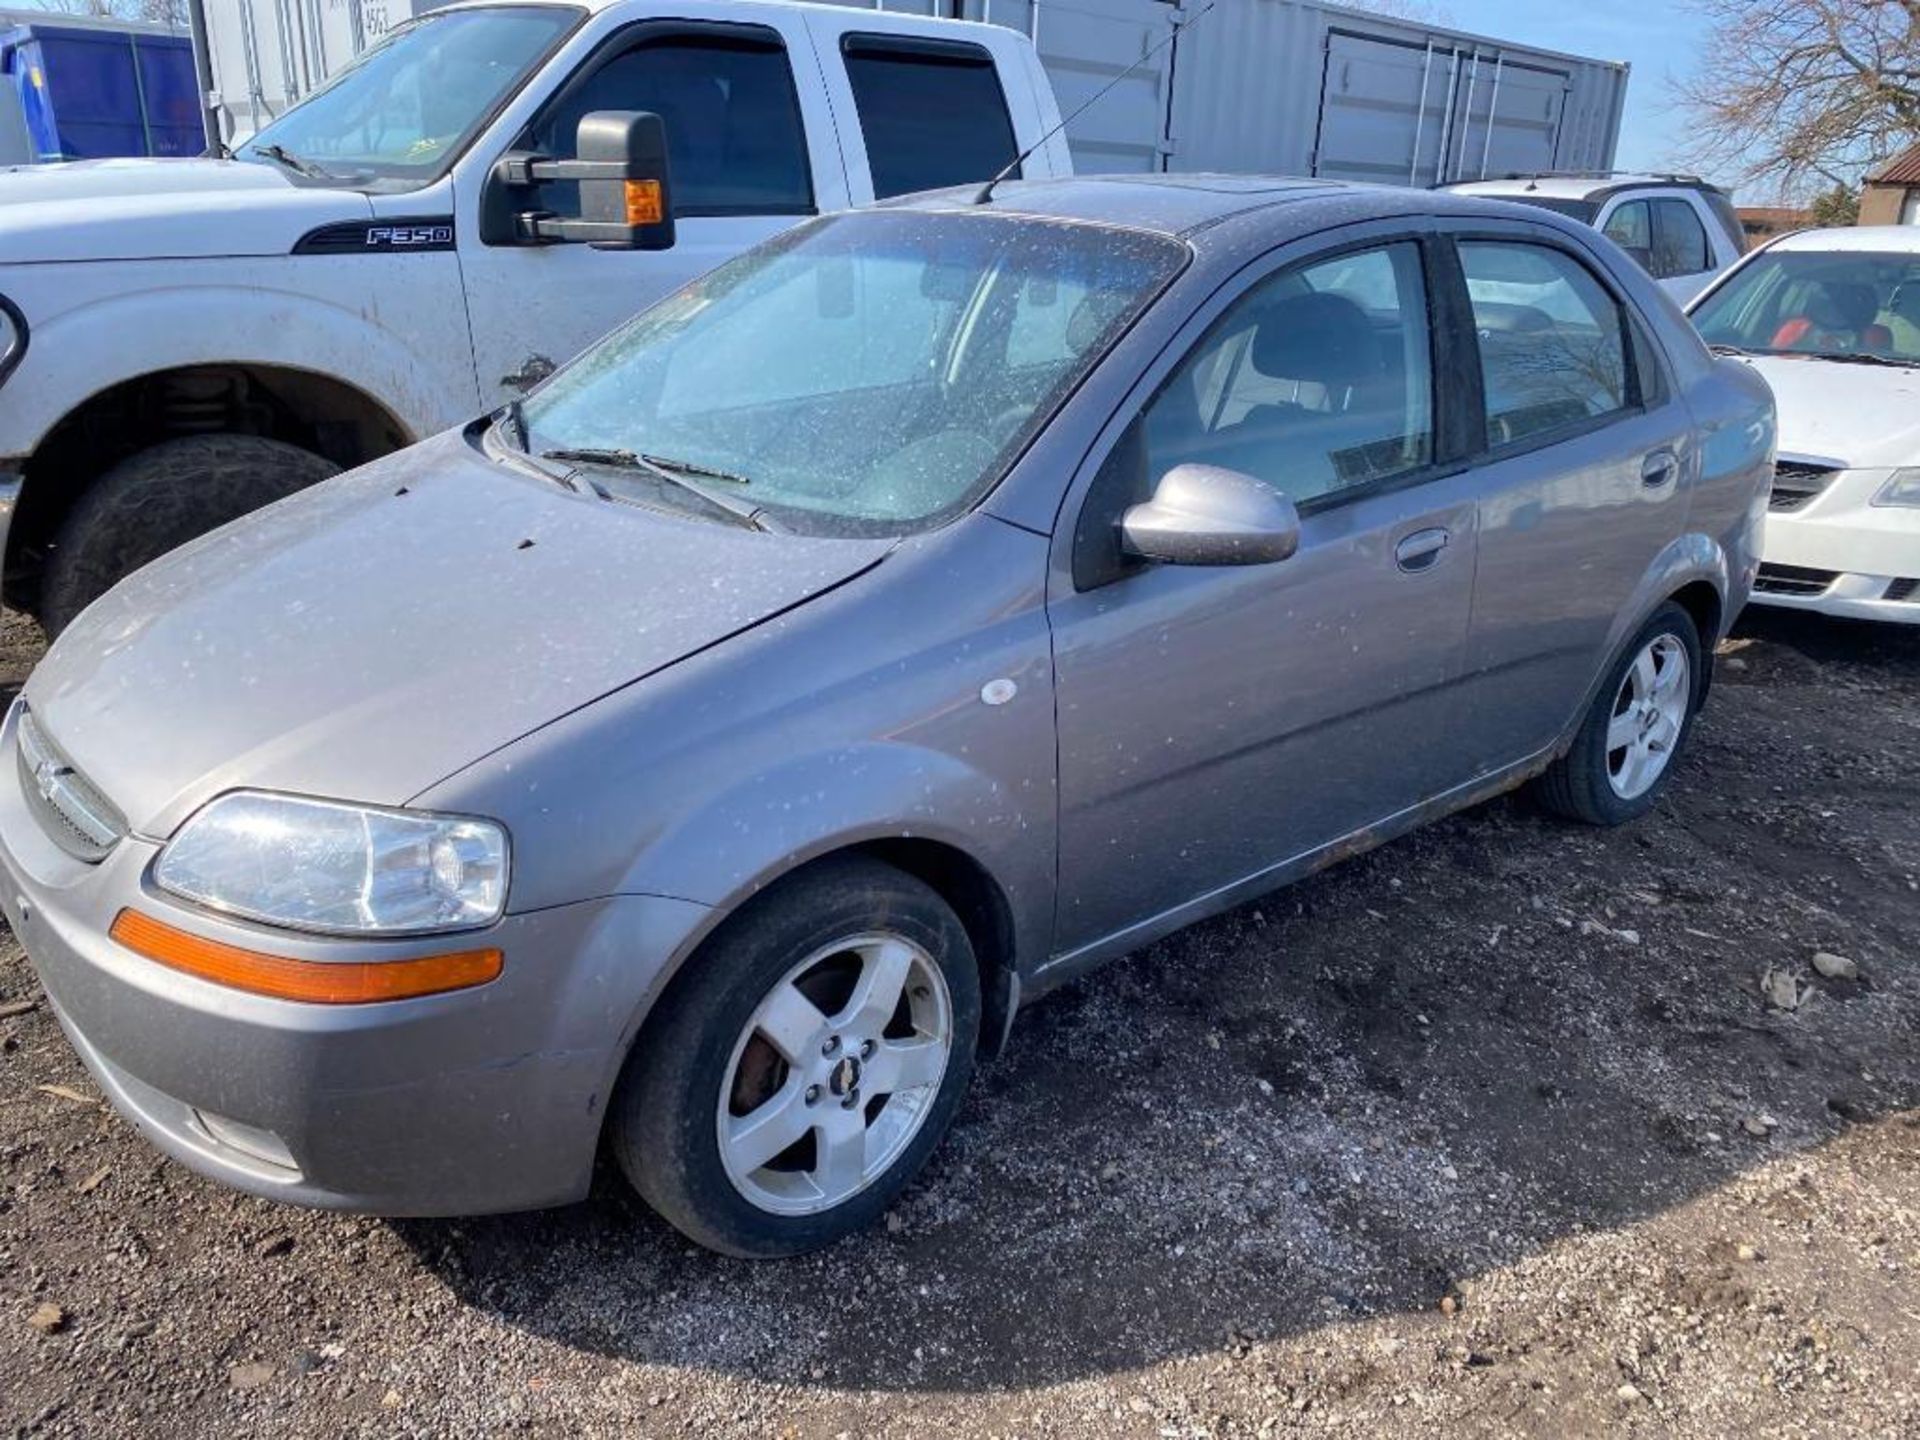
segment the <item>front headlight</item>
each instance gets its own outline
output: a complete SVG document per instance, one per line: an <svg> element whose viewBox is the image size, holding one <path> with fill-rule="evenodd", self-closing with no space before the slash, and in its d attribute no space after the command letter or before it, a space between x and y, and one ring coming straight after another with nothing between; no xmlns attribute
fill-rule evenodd
<svg viewBox="0 0 1920 1440"><path fill-rule="evenodd" d="M1896 469L1886 483L1874 497L1871 503L1878 506L1920 507L1920 467Z"/></svg>
<svg viewBox="0 0 1920 1440"><path fill-rule="evenodd" d="M415 934L480 927L497 920L504 909L508 876L508 839L501 825L481 819L359 806L264 792L236 791L215 799L191 817L166 846L154 871L154 883L169 893L227 913L285 927L349 935Z"/></svg>

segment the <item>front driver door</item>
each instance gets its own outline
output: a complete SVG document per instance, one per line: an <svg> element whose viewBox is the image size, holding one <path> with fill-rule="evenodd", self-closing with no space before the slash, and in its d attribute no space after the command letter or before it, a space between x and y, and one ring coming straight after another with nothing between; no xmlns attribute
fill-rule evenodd
<svg viewBox="0 0 1920 1440"><path fill-rule="evenodd" d="M803 17L768 13L764 23L737 24L697 18L641 21L615 34L562 86L510 148L571 158L579 118L597 110L650 110L662 116L667 135L677 237L672 249L657 252L600 250L584 244L527 245L482 235L480 194L462 196L466 214L457 230L481 398L488 407L516 397L605 333L667 293L818 210L842 207L846 193L835 130ZM517 207L578 213L573 183L549 181ZM674 13L695 16L712 5L688 4Z"/></svg>
<svg viewBox="0 0 1920 1440"><path fill-rule="evenodd" d="M1185 907L1404 810L1452 783L1449 686L1459 672L1474 570L1475 500L1435 390L1436 361L1429 318L1432 252L1416 235L1366 241L1269 269L1208 306L1159 370L1141 381L1139 408L1070 502L1057 547L1052 601L1060 762L1060 897L1055 946L1064 956L1167 924ZM1290 559L1265 565L1213 569L1126 561L1115 538L1119 515L1172 466L1192 460L1251 473L1292 497L1302 512L1301 545Z"/></svg>

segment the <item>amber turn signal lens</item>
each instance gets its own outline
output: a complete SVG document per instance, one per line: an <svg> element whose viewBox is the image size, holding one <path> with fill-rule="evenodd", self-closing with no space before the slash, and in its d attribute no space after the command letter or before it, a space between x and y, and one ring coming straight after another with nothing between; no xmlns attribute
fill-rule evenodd
<svg viewBox="0 0 1920 1440"><path fill-rule="evenodd" d="M190 934L128 908L120 911L109 932L114 940L147 959L228 987L277 998L320 1004L356 1004L396 1000L473 987L495 979L503 969L502 951L486 949L386 961L354 962L315 962L261 953Z"/></svg>
<svg viewBox="0 0 1920 1440"><path fill-rule="evenodd" d="M626 224L635 226L660 224L665 218L661 183L654 179L637 180L628 179L624 184Z"/></svg>

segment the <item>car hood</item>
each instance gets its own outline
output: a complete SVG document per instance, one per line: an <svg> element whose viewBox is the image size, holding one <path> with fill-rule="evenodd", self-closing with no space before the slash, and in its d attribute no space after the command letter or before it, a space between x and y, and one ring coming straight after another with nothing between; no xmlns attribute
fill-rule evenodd
<svg viewBox="0 0 1920 1440"><path fill-rule="evenodd" d="M233 787L254 787L400 805L476 759L575 709L825 592L877 564L894 542L778 536L593 498L491 462L453 433L301 493L188 545L133 575L83 613L49 650L24 691L44 730L81 772L122 810L135 831L159 839L207 799Z"/></svg>
<svg viewBox="0 0 1920 1440"><path fill-rule="evenodd" d="M1780 454L1829 462L1844 468L1873 468L1920 464L1920 369L1827 361L1812 357L1754 356L1746 362L1770 384L1776 398Z"/></svg>
<svg viewBox="0 0 1920 1440"><path fill-rule="evenodd" d="M355 191L298 184L271 164L225 160L140 158L99 160L0 168L0 262L42 262L287 254L306 232L321 225L369 218L373 210L367 196Z"/></svg>

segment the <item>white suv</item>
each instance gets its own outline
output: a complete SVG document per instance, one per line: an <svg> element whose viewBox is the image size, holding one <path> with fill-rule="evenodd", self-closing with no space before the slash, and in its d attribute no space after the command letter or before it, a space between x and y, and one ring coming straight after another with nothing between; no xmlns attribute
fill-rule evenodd
<svg viewBox="0 0 1920 1440"><path fill-rule="evenodd" d="M1445 189L1534 205L1576 218L1601 230L1653 275L1679 304L1694 298L1716 275L1739 259L1746 249L1744 233L1728 193L1693 176L1586 172L1512 175L1502 179L1454 183Z"/></svg>

